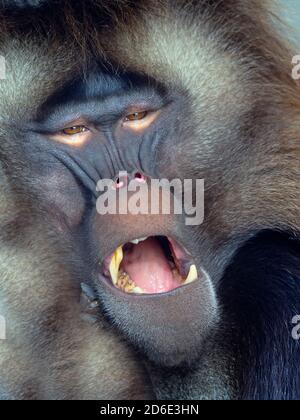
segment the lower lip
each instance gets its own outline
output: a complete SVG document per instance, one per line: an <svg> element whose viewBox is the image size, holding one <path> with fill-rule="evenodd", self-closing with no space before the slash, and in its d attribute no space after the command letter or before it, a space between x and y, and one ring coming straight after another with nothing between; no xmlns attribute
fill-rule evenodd
<svg viewBox="0 0 300 420"><path fill-rule="evenodd" d="M101 274L98 274L98 279L100 283L100 287L102 285L108 286L106 287L114 294L116 294L121 297L127 297L130 299L141 299L154 298L158 299L163 297L167 297L174 296L181 292L183 289L187 290L198 284L200 279L201 279L201 276L195 281L192 283L185 285L183 285L169 292L158 294L135 294L127 293L118 288L114 286L110 279ZM201 275L201 270L200 269L200 273ZM199 275L199 270L198 273Z"/></svg>

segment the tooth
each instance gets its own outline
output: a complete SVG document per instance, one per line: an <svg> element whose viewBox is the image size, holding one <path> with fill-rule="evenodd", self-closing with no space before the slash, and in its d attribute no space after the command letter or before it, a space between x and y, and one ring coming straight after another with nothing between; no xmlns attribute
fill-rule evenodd
<svg viewBox="0 0 300 420"><path fill-rule="evenodd" d="M137 245L142 242L146 241L148 238L146 237L144 238L136 239L130 242L133 243L131 244Z"/></svg>
<svg viewBox="0 0 300 420"><path fill-rule="evenodd" d="M144 294L144 291L139 287L135 287L131 292L131 293L138 294Z"/></svg>
<svg viewBox="0 0 300 420"><path fill-rule="evenodd" d="M112 258L109 269L113 284L116 286L118 282L119 272L120 266L122 262L123 258L123 249L121 245L115 252Z"/></svg>
<svg viewBox="0 0 300 420"><path fill-rule="evenodd" d="M197 269L195 265L191 265L189 273L184 283L184 285L190 284L198 279L198 274Z"/></svg>

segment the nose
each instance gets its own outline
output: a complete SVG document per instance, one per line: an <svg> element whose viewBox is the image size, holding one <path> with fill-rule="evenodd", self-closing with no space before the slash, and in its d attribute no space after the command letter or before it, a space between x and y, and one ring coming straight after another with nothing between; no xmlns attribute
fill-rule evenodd
<svg viewBox="0 0 300 420"><path fill-rule="evenodd" d="M131 174L126 173L128 172L120 172L118 176L116 178L114 183L113 188L117 190L127 187L130 182L134 180L135 182L142 183L146 183L147 181L146 176L142 173L139 171L135 171Z"/></svg>

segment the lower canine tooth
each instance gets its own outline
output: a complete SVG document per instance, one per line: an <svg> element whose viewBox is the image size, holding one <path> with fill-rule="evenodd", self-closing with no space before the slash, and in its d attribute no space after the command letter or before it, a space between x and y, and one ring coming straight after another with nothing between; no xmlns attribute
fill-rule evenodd
<svg viewBox="0 0 300 420"><path fill-rule="evenodd" d="M135 287L131 292L131 293L138 294L143 294L144 293L142 289L138 287Z"/></svg>
<svg viewBox="0 0 300 420"><path fill-rule="evenodd" d="M113 284L116 286L118 282L119 272L120 266L122 262L123 258L123 251L122 246L117 249L112 258L109 269Z"/></svg>
<svg viewBox="0 0 300 420"><path fill-rule="evenodd" d="M197 269L195 265L191 265L189 273L184 283L184 285L190 284L198 279L198 274Z"/></svg>

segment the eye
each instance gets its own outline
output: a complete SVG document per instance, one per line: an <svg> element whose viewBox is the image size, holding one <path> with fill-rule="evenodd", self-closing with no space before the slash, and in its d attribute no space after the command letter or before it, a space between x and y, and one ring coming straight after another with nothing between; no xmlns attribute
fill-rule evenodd
<svg viewBox="0 0 300 420"><path fill-rule="evenodd" d="M142 112L136 112L131 114L127 116L126 115L125 121L129 122L140 121L146 118L148 114L148 112L146 111Z"/></svg>
<svg viewBox="0 0 300 420"><path fill-rule="evenodd" d="M124 120L123 123L123 127L130 130L134 131L139 132L143 131L150 127L151 124L155 121L158 116L160 111L151 112L149 111L138 111L127 115Z"/></svg>
<svg viewBox="0 0 300 420"><path fill-rule="evenodd" d="M87 127L83 126L72 126L74 127L69 127L62 130L63 135L72 136L79 134L84 133L90 130Z"/></svg>
<svg viewBox="0 0 300 420"><path fill-rule="evenodd" d="M91 135L91 130L87 127L84 125L75 125L73 126L67 127L53 135L50 136L51 139L60 143L68 145L74 147L79 147L83 145L90 139Z"/></svg>

